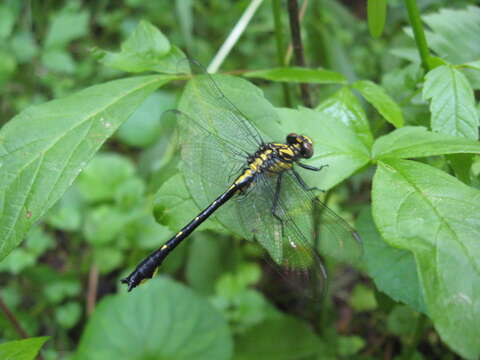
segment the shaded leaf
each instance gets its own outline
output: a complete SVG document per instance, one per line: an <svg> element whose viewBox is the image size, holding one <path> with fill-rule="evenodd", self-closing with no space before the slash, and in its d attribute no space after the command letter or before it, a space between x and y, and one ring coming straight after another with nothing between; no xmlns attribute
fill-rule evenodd
<svg viewBox="0 0 480 360"><path fill-rule="evenodd" d="M51 21L46 38L45 47L49 48L56 47L63 47L70 42L87 34L88 29L89 13L86 11L80 11L76 2L73 6L68 5L55 15Z"/></svg>
<svg viewBox="0 0 480 360"><path fill-rule="evenodd" d="M368 273L372 278L378 289L386 294L396 301L400 301L407 304L418 311L426 313L426 309L417 273L414 257L411 252L393 247L383 240L376 228L369 208L360 213L355 225L363 240L364 252L364 259Z"/></svg>
<svg viewBox="0 0 480 360"><path fill-rule="evenodd" d="M389 159L388 161L381 161L373 181L373 215L380 232L385 240L393 246L410 251L414 254L422 290L429 315L443 340L458 353L469 359L479 358L480 352L480 329L478 325L480 318L480 248L478 240L480 236L480 191L467 186L451 176L435 168L414 161Z"/></svg>

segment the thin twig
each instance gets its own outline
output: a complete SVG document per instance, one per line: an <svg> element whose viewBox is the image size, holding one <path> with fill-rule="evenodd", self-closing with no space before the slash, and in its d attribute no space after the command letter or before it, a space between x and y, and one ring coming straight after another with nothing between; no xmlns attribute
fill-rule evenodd
<svg viewBox="0 0 480 360"><path fill-rule="evenodd" d="M301 39L301 33L299 19L299 14L298 9L297 0L288 0L288 9L292 39L293 48L295 56L295 61L298 66L303 67L305 66L305 62L304 58L303 47ZM312 106L309 90L308 84L302 82L300 85L302 99L305 106L311 108Z"/></svg>
<svg viewBox="0 0 480 360"><path fill-rule="evenodd" d="M215 56L207 68L207 72L213 73L217 72L219 68L225 59L244 31L246 27L261 4L264 0L252 0L251 2L242 15Z"/></svg>
<svg viewBox="0 0 480 360"><path fill-rule="evenodd" d="M90 315L93 311L95 307L96 303L98 285L98 281L99 273L98 266L94 263L90 268L88 285L87 296L87 315Z"/></svg>
<svg viewBox="0 0 480 360"><path fill-rule="evenodd" d="M290 42L287 48L284 61L287 66L290 62L292 57L293 50L293 47L292 42ZM299 20L300 24L302 24L306 11L308 4L308 0L304 0L300 8L299 15Z"/></svg>
<svg viewBox="0 0 480 360"><path fill-rule="evenodd" d="M0 307L1 309L4 313L7 318L13 326L21 338L28 338L28 334L27 333L23 328L20 323L15 316L9 309L7 305L2 299L0 296Z"/></svg>

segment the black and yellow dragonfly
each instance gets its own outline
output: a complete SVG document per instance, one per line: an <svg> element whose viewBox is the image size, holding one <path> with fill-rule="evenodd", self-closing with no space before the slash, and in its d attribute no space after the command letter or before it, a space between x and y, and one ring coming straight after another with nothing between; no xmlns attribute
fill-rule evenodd
<svg viewBox="0 0 480 360"><path fill-rule="evenodd" d="M180 125L182 169L186 182L197 203L203 210L174 236L140 263L132 273L122 280L130 291L146 279L150 278L168 255L201 224L215 213L217 220L234 233L247 238L254 238L266 249L274 262L290 271L299 271L321 281L326 275L313 241L316 223L314 211L319 215L321 241L333 242L340 252L356 253L360 246L360 238L347 222L324 205L316 196L316 189L308 186L300 175L299 169L319 172L324 166L315 167L303 162L314 155L313 140L306 135L291 133L287 134L284 142L269 141L251 122L240 107L248 107L248 104L235 105L225 96L217 82L209 75L194 76L187 86L179 106L180 110L174 110Z"/></svg>

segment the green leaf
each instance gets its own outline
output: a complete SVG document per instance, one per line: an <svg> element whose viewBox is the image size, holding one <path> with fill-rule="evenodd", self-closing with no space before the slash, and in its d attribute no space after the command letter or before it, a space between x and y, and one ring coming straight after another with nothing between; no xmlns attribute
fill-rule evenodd
<svg viewBox="0 0 480 360"><path fill-rule="evenodd" d="M382 87L368 80L361 80L353 83L353 88L357 89L368 102L373 105L380 114L390 123L396 127L402 127L404 123L403 115L399 106L387 93Z"/></svg>
<svg viewBox="0 0 480 360"><path fill-rule="evenodd" d="M105 246L95 246L93 256L94 254L94 262L98 267L100 274L107 274L112 271L119 268L124 258L122 251L112 246L107 245Z"/></svg>
<svg viewBox="0 0 480 360"><path fill-rule="evenodd" d="M318 105L315 109L326 116L341 122L348 127L355 131L358 136L366 146L370 147L373 141L372 135L369 127L369 123L365 112L358 99L351 91L348 87L343 87L337 92Z"/></svg>
<svg viewBox="0 0 480 360"><path fill-rule="evenodd" d="M207 236L203 233L199 233L191 241L191 245L189 249L189 256L185 272L186 279L191 287L197 291L204 294L212 294L214 289L215 282L225 269L225 255L230 249L231 243L225 239L219 236L212 237Z"/></svg>
<svg viewBox="0 0 480 360"><path fill-rule="evenodd" d="M297 67L286 67L284 68L277 68L262 70L247 72L243 74L245 77L254 78L259 78L273 81L286 82L308 83L329 84L343 84L348 83L346 79L341 73L323 69L312 69Z"/></svg>
<svg viewBox="0 0 480 360"><path fill-rule="evenodd" d="M322 172L320 177L318 173L308 172L302 172L302 175L307 183L324 190L328 190L348 177L353 173L368 163L370 158L368 149L353 130L345 125L335 116L307 109L301 109L297 110L289 109L276 109L280 117L282 133L287 134L293 132L300 132L309 136L313 140L314 146L314 156L305 163L315 166L329 165Z"/></svg>
<svg viewBox="0 0 480 360"><path fill-rule="evenodd" d="M32 224L38 221L43 214L59 199L107 138L125 121L150 93L170 79L158 76L147 76L112 81L104 84L93 86L68 97L31 107L16 116L0 129L0 259L4 258L12 249L18 245Z"/></svg>
<svg viewBox="0 0 480 360"><path fill-rule="evenodd" d="M82 195L87 201L92 203L113 200L117 191L123 183L130 179L134 178L135 167L132 161L127 157L114 153L98 153L81 173L78 178L78 186Z"/></svg>
<svg viewBox="0 0 480 360"><path fill-rule="evenodd" d="M394 131L377 139L374 144L372 150L372 157L376 159L391 158L404 158L423 157L448 154L475 153L480 155L480 143L477 141L458 136L454 136L431 132L423 127L405 127Z"/></svg>
<svg viewBox="0 0 480 360"><path fill-rule="evenodd" d="M426 309L417 273L414 256L411 252L392 247L386 242L382 238L375 227L370 209L366 209L360 213L356 223L356 228L363 239L364 253L363 259L364 259L368 273L372 278L378 289L386 294L396 301L402 301L418 311L425 313Z"/></svg>
<svg viewBox="0 0 480 360"><path fill-rule="evenodd" d="M95 245L104 245L113 241L120 235L123 229L135 214L134 212L124 213L114 206L108 205L102 205L89 211L84 225L84 232L86 240Z"/></svg>
<svg viewBox="0 0 480 360"><path fill-rule="evenodd" d="M402 305L397 305L388 315L387 322L387 326L390 332L398 336L411 336L415 331L415 330L419 316L419 313L414 312L410 307Z"/></svg>
<svg viewBox="0 0 480 360"><path fill-rule="evenodd" d="M377 225L384 239L393 246L410 251L414 254L423 294L429 315L441 337L450 347L463 356L470 359L478 358L480 354L480 329L478 325L480 318L480 310L476 300L480 298L480 249L477 241L480 237L480 191L467 186L448 174L427 165L412 161L391 159L380 162L373 181L373 214Z"/></svg>
<svg viewBox="0 0 480 360"><path fill-rule="evenodd" d="M362 284L357 284L354 288L351 295L349 302L353 309L358 312L365 311L371 311L377 309L377 304L373 290Z"/></svg>
<svg viewBox="0 0 480 360"><path fill-rule="evenodd" d="M57 323L62 327L66 329L72 328L80 319L82 313L82 309L79 303L75 302L70 302L55 308L55 318Z"/></svg>
<svg viewBox="0 0 480 360"><path fill-rule="evenodd" d="M367 8L368 24L369 30L371 35L375 38L380 37L383 31L385 24L386 15L387 9L387 0L368 0Z"/></svg>
<svg viewBox="0 0 480 360"><path fill-rule="evenodd" d="M232 340L228 326L220 314L204 299L182 285L164 278L151 280L132 293L110 296L102 300L91 317L82 336L76 356L77 359L112 359L116 358L135 359L165 359L228 360L232 354Z"/></svg>
<svg viewBox="0 0 480 360"><path fill-rule="evenodd" d="M480 23L478 20L480 17L480 8L476 6L469 6L463 9L452 9L442 8L438 13L434 13L422 16L423 20L434 32L426 32L429 47L434 50L437 54L446 59L451 63L457 64L480 59L480 44L478 41L478 35L480 32Z"/></svg>
<svg viewBox="0 0 480 360"><path fill-rule="evenodd" d="M15 23L15 15L11 8L4 4L1 4L0 7L0 39L3 39L8 38L11 33L13 27Z"/></svg>
<svg viewBox="0 0 480 360"><path fill-rule="evenodd" d="M359 352L365 345L365 340L358 336L342 336L338 337L337 352L341 357L347 357L352 356Z"/></svg>
<svg viewBox="0 0 480 360"><path fill-rule="evenodd" d="M88 27L89 15L88 11L80 11L78 3L73 2L74 5L68 5L55 15L51 21L46 38L45 45L46 48L59 47L65 47L70 42L86 35L88 31Z"/></svg>
<svg viewBox="0 0 480 360"><path fill-rule="evenodd" d="M132 34L121 46L121 51L117 53L99 50L98 53L103 56L102 61L106 66L123 71L135 73L150 71L154 71L162 73L180 73L184 71L183 67L188 67L188 63L185 59L183 52L175 46L171 46L170 43L160 30L148 22L142 20Z"/></svg>
<svg viewBox="0 0 480 360"><path fill-rule="evenodd" d="M34 360L39 352L44 343L50 338L47 336L45 337L37 337L14 341L12 341L0 344L0 358L7 360Z"/></svg>
<svg viewBox="0 0 480 360"><path fill-rule="evenodd" d="M0 86L14 74L17 67L17 63L15 57L14 59L13 55L8 52L1 50L0 51Z"/></svg>
<svg viewBox="0 0 480 360"><path fill-rule="evenodd" d="M160 224L169 226L172 231L178 231L198 214L200 210L192 199L181 174L177 173L163 184L163 185L155 195L154 212L155 218ZM213 229L220 229L218 224L212 217L198 227L200 230Z"/></svg>
<svg viewBox="0 0 480 360"><path fill-rule="evenodd" d="M67 191L57 204L52 207L47 216L46 221L47 223L57 229L69 231L74 231L80 228L82 221L82 215L83 199L80 194L77 184L75 184L67 190Z"/></svg>
<svg viewBox="0 0 480 360"><path fill-rule="evenodd" d="M479 70L480 72L480 60L475 61L469 62L464 64L464 67L467 67L472 69Z"/></svg>
<svg viewBox="0 0 480 360"><path fill-rule="evenodd" d="M37 55L38 51L38 46L34 38L33 34L29 30L24 32L19 32L15 33L11 40L11 44L12 50L19 63L26 63L30 61L33 57Z"/></svg>
<svg viewBox="0 0 480 360"><path fill-rule="evenodd" d="M49 49L42 53L41 60L43 66L47 69L53 72L63 73L68 74L73 74L75 71L76 65L70 53L64 50L60 49Z"/></svg>
<svg viewBox="0 0 480 360"><path fill-rule="evenodd" d="M423 91L423 95L424 99L431 100L430 106L430 110L432 114L431 125L433 131L456 136L462 136L471 139L478 139L479 116L475 108L475 101L472 89L469 82L463 74L452 66L440 66L426 74L426 79Z"/></svg>
<svg viewBox="0 0 480 360"><path fill-rule="evenodd" d="M234 360L249 360L253 359L278 360L285 360L309 358L317 353L320 341L307 324L295 318L288 316L282 316L267 320L239 335L236 341L236 350Z"/></svg>
<svg viewBox="0 0 480 360"><path fill-rule="evenodd" d="M57 304L61 302L65 299L69 297L74 297L80 294L81 288L80 283L78 279L67 278L63 278L55 281L51 281L43 287L43 292L48 301L52 303Z"/></svg>
<svg viewBox="0 0 480 360"><path fill-rule="evenodd" d="M147 98L144 102L135 112L119 129L116 135L120 140L128 145L144 148L153 144L159 136L161 131L161 116L166 110L174 108L175 103L175 99L170 93L162 92L155 92Z"/></svg>

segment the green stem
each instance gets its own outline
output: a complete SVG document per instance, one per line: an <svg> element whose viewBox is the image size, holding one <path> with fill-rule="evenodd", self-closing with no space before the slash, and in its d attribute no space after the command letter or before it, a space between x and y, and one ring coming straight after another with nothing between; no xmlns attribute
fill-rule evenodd
<svg viewBox="0 0 480 360"><path fill-rule="evenodd" d="M424 314L420 313L416 323L415 333L414 331L413 337L410 343L405 349L404 354L404 358L407 359L413 359L416 350L418 345L422 339L425 330L427 325L427 319L428 319Z"/></svg>
<svg viewBox="0 0 480 360"><path fill-rule="evenodd" d="M284 67L288 66L285 62L285 55L284 42L282 21L281 12L281 0L272 0L272 9L274 22L277 53L277 62L280 67ZM290 93L289 88L287 83L282 83L284 102L287 107L291 107L292 106Z"/></svg>
<svg viewBox="0 0 480 360"><path fill-rule="evenodd" d="M430 69L428 62L430 56L428 48L425 34L422 21L420 15L416 2L416 0L404 0L407 8L409 19L413 29L416 45L419 52L423 68L427 73Z"/></svg>

